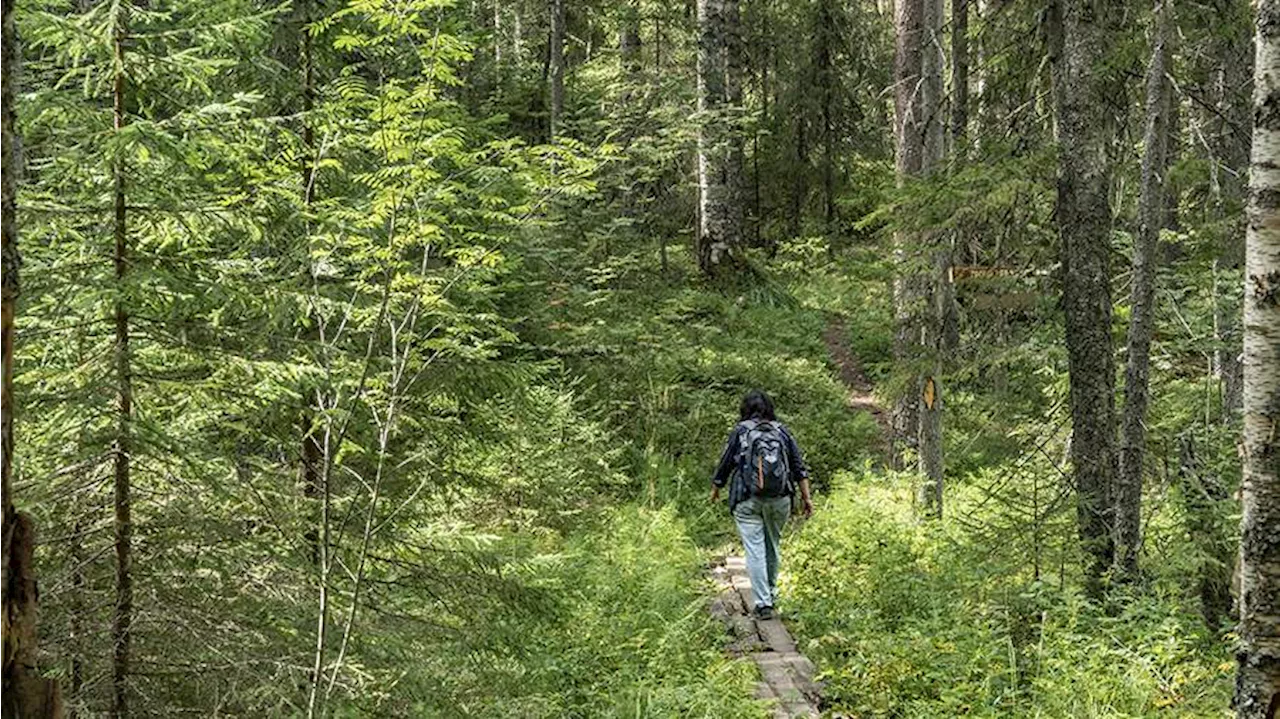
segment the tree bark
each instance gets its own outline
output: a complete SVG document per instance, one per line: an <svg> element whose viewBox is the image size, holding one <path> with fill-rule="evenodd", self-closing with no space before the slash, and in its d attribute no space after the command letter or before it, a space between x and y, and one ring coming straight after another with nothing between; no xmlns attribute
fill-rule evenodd
<svg viewBox="0 0 1280 719"><path fill-rule="evenodd" d="M1107 155L1111 132L1105 112L1105 93L1110 84L1098 66L1108 39L1105 24L1108 10L1100 0L1059 0L1053 8L1054 99L1057 117L1059 162L1056 217L1061 245L1063 307L1069 372L1072 425L1071 457L1076 488L1078 533L1086 558L1086 589L1094 599L1101 596L1103 578L1113 561L1110 504L1115 467L1115 364L1111 337L1110 254L1111 213L1109 200L1110 174Z"/></svg>
<svg viewBox="0 0 1280 719"><path fill-rule="evenodd" d="M1235 707L1239 719L1274 719L1280 706L1280 430L1280 252L1280 0L1261 0L1257 3L1254 110L1246 255L1244 326L1243 469L1240 562L1240 619Z"/></svg>
<svg viewBox="0 0 1280 719"><path fill-rule="evenodd" d="M561 131L561 126L564 107L564 84L565 58L564 54L565 14L564 0L550 0L549 74L550 91L549 116L549 139L553 141Z"/></svg>
<svg viewBox="0 0 1280 719"><path fill-rule="evenodd" d="M726 144L727 161L725 182L728 189L728 206L725 211L728 222L726 233L732 251L740 245L744 236L746 216L746 185L744 135L744 93L743 82L746 53L742 27L739 0L723 0L723 20L722 29L725 46L725 75L724 80L726 108L728 112Z"/></svg>
<svg viewBox="0 0 1280 719"><path fill-rule="evenodd" d="M922 66L922 41L925 9L924 0L897 0L895 4L894 119L896 176L900 188L910 178L921 173L924 153L924 119L922 94L920 90ZM909 254L916 241L911 233L899 229L894 237L895 274L893 292L895 319L894 356L899 367L914 361L913 348L918 344L918 321L919 288L918 273L912 268ZM893 447L891 454L895 466L901 466L901 452L918 442L920 386L910 381L895 402L893 414Z"/></svg>
<svg viewBox="0 0 1280 719"><path fill-rule="evenodd" d="M835 151L836 129L834 125L836 78L832 42L836 23L830 0L823 0L820 5L817 31L816 78L821 89L821 136L823 147L822 170L823 198L823 230L827 237L828 246L834 248L835 238L831 235L834 229L836 212L835 197L835 170L836 164Z"/></svg>
<svg viewBox="0 0 1280 719"><path fill-rule="evenodd" d="M799 237L803 229L804 211L808 193L808 171L809 167L808 127L804 112L795 112L794 174L791 178L791 189L789 227L789 236Z"/></svg>
<svg viewBox="0 0 1280 719"><path fill-rule="evenodd" d="M1139 208L1139 225L1133 252L1126 368L1119 465L1115 486L1114 524L1117 578L1128 582L1137 578L1141 537L1141 503L1145 438L1145 420L1149 391L1150 350L1154 325L1154 306L1159 234L1165 217L1164 180L1167 164L1167 130L1169 106L1167 28L1168 0L1156 0L1151 56L1146 83L1146 111Z"/></svg>
<svg viewBox="0 0 1280 719"><path fill-rule="evenodd" d="M503 0L494 0L493 5L493 39L492 37L494 69L495 80L501 85L502 65L502 47L503 43L502 22L502 11L504 4Z"/></svg>
<svg viewBox="0 0 1280 719"><path fill-rule="evenodd" d="M21 165L17 138L15 98L19 56L14 14L14 0L3 0L0 21L3 30L0 42L0 116L2 143L0 150L0 247L2 296L0 300L0 392L0 494L2 498L3 549L0 558L0 590L2 594L3 653L2 681L3 715L27 719L62 717L63 711L58 682L42 678L38 671L38 591L34 566L35 524L29 515L18 512L13 500L12 467L14 448L14 425L13 380L16 306L19 296L19 275L20 263L16 217L17 183Z"/></svg>
<svg viewBox="0 0 1280 719"><path fill-rule="evenodd" d="M953 152L961 152L967 131L969 94L969 57L968 28L969 0L951 0L951 101L950 130Z"/></svg>
<svg viewBox="0 0 1280 719"><path fill-rule="evenodd" d="M305 155L301 171L302 194L304 213L302 230L307 250L306 261L310 280L315 281L311 255L310 215L316 189L316 146L312 116L315 100L314 44L309 29L312 18L312 0L301 0L298 4L300 41L300 78L303 87L302 100L302 138ZM311 510L320 496L320 463L324 460L315 420L317 412L306 399L300 423L301 442L300 455L300 470L302 490L310 525L304 532L304 544L308 547L310 563L314 566L319 565L319 518ZM304 387L301 395L306 398L308 393ZM319 321L313 312L312 321Z"/></svg>
<svg viewBox="0 0 1280 719"><path fill-rule="evenodd" d="M114 159L113 221L115 282L117 295L115 303L115 355L117 390L117 432L114 451L114 539L116 563L116 600L112 629L113 650L112 681L113 694L110 715L117 719L129 716L128 679L130 671L133 604L132 565L131 474L132 430L132 379L129 340L129 316L126 297L129 261L125 165L123 155ZM117 135L127 126L126 106L127 86L124 67L129 20L127 6L120 4L112 31L115 72L113 87L113 127Z"/></svg>
<svg viewBox="0 0 1280 719"><path fill-rule="evenodd" d="M980 154L984 146L983 137L987 128L991 127L990 111L992 102L989 96L988 81L992 69L989 65L989 59L993 53L993 40L989 37L990 33L978 32L975 36L974 88L975 94L973 101L975 126L981 130L973 135L971 144L975 154ZM974 13L980 27L985 27L985 21L989 14L989 0L972 0Z"/></svg>
<svg viewBox="0 0 1280 719"><path fill-rule="evenodd" d="M519 3L512 3L512 66L518 68L520 67L523 61L523 27Z"/></svg>
<svg viewBox="0 0 1280 719"><path fill-rule="evenodd" d="M737 134L730 124L732 114L730 104L732 88L727 87L730 48L726 33L727 1L723 0L698 0L697 7L699 42L697 63L699 124L698 136L699 228L697 239L699 267L708 276L718 275L732 260L738 237L735 233L741 223L734 220L734 204L738 194L734 184L740 174L733 171L733 139Z"/></svg>
<svg viewBox="0 0 1280 719"><path fill-rule="evenodd" d="M624 11L624 15L619 34L619 42L620 56L624 77L627 87L623 94L624 102L630 99L634 87L641 83L643 69L642 46L639 7L633 2Z"/></svg>
<svg viewBox="0 0 1280 719"><path fill-rule="evenodd" d="M919 502L925 516L936 518L942 515L944 480L942 417L943 406L942 383L944 325L948 308L946 299L950 273L950 259L945 238L939 232L925 232L918 244L930 254L931 270L921 281L924 290L925 306L920 309L922 346L917 355L927 362L915 384L920 388L918 414L918 446L920 471L925 481L921 484ZM944 65L942 38L943 0L924 0L924 30L921 63L921 90L923 97L924 140L921 175L930 175L940 167L944 149L945 127L943 111Z"/></svg>
<svg viewBox="0 0 1280 719"><path fill-rule="evenodd" d="M1221 390L1224 420L1231 421L1240 415L1243 395L1243 376L1241 332L1242 302L1234 277L1244 263L1244 234L1242 204L1249 161L1248 129L1250 125L1248 94L1241 89L1250 86L1251 69L1250 35L1235 18L1241 11L1241 0L1219 0L1214 5L1224 17L1223 27L1241 29L1216 35L1212 51L1217 64L1210 90L1213 101L1208 137L1211 167L1211 187L1214 198L1212 212L1217 221L1228 227L1223 235L1214 267L1215 291L1215 337L1214 370ZM1232 277L1232 283L1220 283L1220 276ZM1220 286L1232 287L1232 292L1217 292Z"/></svg>

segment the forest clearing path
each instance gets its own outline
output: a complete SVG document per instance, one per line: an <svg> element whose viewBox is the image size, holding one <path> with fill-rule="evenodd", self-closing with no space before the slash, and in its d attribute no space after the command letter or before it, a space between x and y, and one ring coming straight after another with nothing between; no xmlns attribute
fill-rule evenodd
<svg viewBox="0 0 1280 719"><path fill-rule="evenodd" d="M821 686L815 679L816 666L799 651L794 639L779 617L763 621L753 614L754 604L744 558L740 555L728 555L714 563L710 571L718 594L711 606L711 614L724 623L731 638L726 650L736 657L750 656L759 669L761 679L756 688L756 698L776 701L774 716L780 719L792 719L796 717L817 717L821 715ZM875 398L872 385L851 345L846 321L840 315L830 315L823 336L823 341L837 369L840 380L849 390L848 405L852 411L870 413L879 428L880 456L887 462L891 427L888 414Z"/></svg>

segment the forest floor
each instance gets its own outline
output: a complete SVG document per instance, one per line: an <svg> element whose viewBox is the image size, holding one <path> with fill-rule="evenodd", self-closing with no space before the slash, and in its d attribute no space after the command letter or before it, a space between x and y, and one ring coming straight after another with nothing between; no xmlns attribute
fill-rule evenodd
<svg viewBox="0 0 1280 719"><path fill-rule="evenodd" d="M821 716L821 683L815 679L816 669L812 661L801 653L794 638L779 616L764 621L753 614L754 604L744 559L739 553L716 558L710 571L717 593L711 605L711 614L724 624L730 637L727 652L736 657L749 657L756 665L761 676L756 689L756 698L774 702L774 716L778 719ZM890 426L889 415L874 396L874 388L849 340L849 328L842 315L830 314L822 338L840 379L848 391L848 406L852 412L867 412L879 426L877 455L883 463L888 461Z"/></svg>

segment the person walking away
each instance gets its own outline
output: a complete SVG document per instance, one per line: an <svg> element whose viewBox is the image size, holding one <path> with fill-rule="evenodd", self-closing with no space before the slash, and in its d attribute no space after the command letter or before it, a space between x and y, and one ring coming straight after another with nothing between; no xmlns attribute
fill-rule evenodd
<svg viewBox="0 0 1280 719"><path fill-rule="evenodd" d="M781 560L780 543L782 530L789 517L795 490L799 487L805 518L813 515L808 471L797 443L784 425L777 420L772 400L762 390L752 390L743 398L740 408L740 420L731 431L712 481L711 502L718 502L721 489L728 485L728 504L743 543L747 570L752 587L754 613L761 619L773 618L778 599L777 580Z"/></svg>

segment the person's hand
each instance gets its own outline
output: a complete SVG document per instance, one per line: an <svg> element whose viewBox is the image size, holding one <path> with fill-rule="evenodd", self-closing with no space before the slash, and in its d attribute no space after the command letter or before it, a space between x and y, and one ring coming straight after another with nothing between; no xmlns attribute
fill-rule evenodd
<svg viewBox="0 0 1280 719"><path fill-rule="evenodd" d="M811 518L813 514L813 505L812 500L808 497L804 497L802 501L803 505L803 515L805 519Z"/></svg>
<svg viewBox="0 0 1280 719"><path fill-rule="evenodd" d="M713 486L711 493L710 498L711 503L715 503L719 501L719 497L720 489L718 486Z"/></svg>

